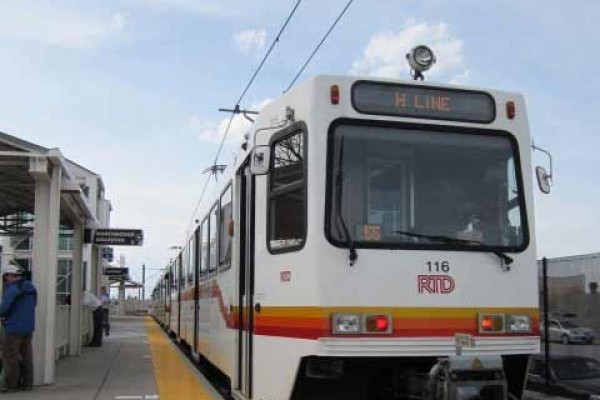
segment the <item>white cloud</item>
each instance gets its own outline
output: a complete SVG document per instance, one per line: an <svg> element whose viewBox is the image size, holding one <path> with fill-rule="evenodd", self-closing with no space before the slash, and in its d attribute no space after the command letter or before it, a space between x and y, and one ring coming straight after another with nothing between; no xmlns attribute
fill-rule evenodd
<svg viewBox="0 0 600 400"><path fill-rule="evenodd" d="M409 20L402 31L381 33L377 34L370 39L361 58L353 63L350 73L360 75L368 75L392 78L409 78L409 68L406 58L406 54L409 50L417 45L424 44L432 48L438 61L426 75L449 80L455 83L465 83L470 72L465 69L464 42L455 36L446 23L431 24L423 22L418 23L413 20Z"/></svg>
<svg viewBox="0 0 600 400"><path fill-rule="evenodd" d="M469 70L465 69L465 70L455 75L450 79L450 83L459 85L463 85L467 83L468 82L469 74Z"/></svg>
<svg viewBox="0 0 600 400"><path fill-rule="evenodd" d="M93 16L81 14L45 3L2 1L0 5L0 36L61 47L83 49L94 47L109 39L117 36L123 32L127 25L127 18L122 13L100 16Z"/></svg>
<svg viewBox="0 0 600 400"><path fill-rule="evenodd" d="M218 16L227 15L233 12L236 6L231 0L148 0L121 0L125 2L136 3L145 7L157 7L168 10L174 10L188 13L190 12L207 15Z"/></svg>
<svg viewBox="0 0 600 400"><path fill-rule="evenodd" d="M201 142L208 143L220 143L226 131L229 124L230 116L217 123L213 121L203 119L197 116L192 116L189 120L187 126L198 138ZM252 123L243 116L238 114L233 118L225 144L229 146L241 144L243 140L243 136L251 130ZM272 99L265 99L249 107L253 110L260 110L266 105L272 101Z"/></svg>
<svg viewBox="0 0 600 400"><path fill-rule="evenodd" d="M266 29L252 29L235 33L233 37L240 50L244 54L248 54L260 51L264 48L266 35Z"/></svg>
<svg viewBox="0 0 600 400"><path fill-rule="evenodd" d="M118 13L113 15L111 24L113 28L117 31L121 31L125 29L126 27L127 20L126 16L120 13Z"/></svg>

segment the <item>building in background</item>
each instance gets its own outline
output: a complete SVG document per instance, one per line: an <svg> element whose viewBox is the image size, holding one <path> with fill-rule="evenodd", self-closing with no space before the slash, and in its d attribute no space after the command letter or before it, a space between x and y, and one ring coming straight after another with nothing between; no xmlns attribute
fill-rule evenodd
<svg viewBox="0 0 600 400"><path fill-rule="evenodd" d="M34 381L35 385L55 383L55 362L60 355L80 355L82 346L89 340L91 310L81 305L81 295L84 289L97 293L104 281L102 257L104 246L93 244L89 232L96 229L109 227L112 206L105 196L105 186L99 175L64 157L58 148L46 148L4 133L0 132L0 230L1 264L14 259L27 270L38 290L38 305L36 309L36 329L33 336L34 368Z"/></svg>
<svg viewBox="0 0 600 400"><path fill-rule="evenodd" d="M550 316L567 316L577 321L585 327L594 328L600 335L600 296L597 291L600 283L600 253L593 253L584 255L579 255L547 259L548 311ZM544 279L541 259L539 263L540 271L540 279ZM543 293L540 293L540 304L543 304ZM543 290L543 285L540 285L540 290Z"/></svg>

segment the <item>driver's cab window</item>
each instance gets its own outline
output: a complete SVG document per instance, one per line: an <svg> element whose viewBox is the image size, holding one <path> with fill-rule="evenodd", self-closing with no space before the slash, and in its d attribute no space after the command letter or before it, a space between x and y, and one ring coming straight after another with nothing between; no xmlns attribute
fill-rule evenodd
<svg viewBox="0 0 600 400"><path fill-rule="evenodd" d="M305 137L303 131L298 130L293 133L281 136L273 141L271 145L271 165L269 177L268 194L268 248L273 253L297 250L303 246L306 235L306 176Z"/></svg>
<svg viewBox="0 0 600 400"><path fill-rule="evenodd" d="M508 221L502 221L503 236L502 240L504 245L513 245L523 240L522 236L522 225L521 216L519 208L519 193L517 183L516 169L514 163L514 158L510 157L506 162L507 171L506 176L507 200L506 204L507 208Z"/></svg>
<svg viewBox="0 0 600 400"><path fill-rule="evenodd" d="M384 236L394 235L398 231L405 231L414 224L414 219L412 209L413 188L412 167L410 161L397 158L393 159L373 159L368 163L366 176L368 180L368 203L367 227L377 226L384 231L379 233ZM365 240L370 230L361 225L357 225L359 232L355 232L355 237Z"/></svg>

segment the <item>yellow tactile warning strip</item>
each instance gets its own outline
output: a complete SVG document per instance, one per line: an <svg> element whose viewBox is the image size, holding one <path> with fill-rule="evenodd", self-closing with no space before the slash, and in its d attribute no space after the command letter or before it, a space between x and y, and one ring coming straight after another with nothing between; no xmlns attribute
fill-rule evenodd
<svg viewBox="0 0 600 400"><path fill-rule="evenodd" d="M196 376L189 370L190 366L185 362L164 333L152 319L148 317L147 324L147 328L149 344L151 349L154 372L160 400L206 400L213 399L202 385Z"/></svg>

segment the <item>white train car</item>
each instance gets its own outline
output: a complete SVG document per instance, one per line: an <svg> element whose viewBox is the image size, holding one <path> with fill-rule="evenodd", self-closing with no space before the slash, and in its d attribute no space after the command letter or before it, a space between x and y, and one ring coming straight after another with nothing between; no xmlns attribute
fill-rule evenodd
<svg viewBox="0 0 600 400"><path fill-rule="evenodd" d="M298 399L420 399L521 398L529 356L540 351L529 128L524 100L520 94L446 85L344 76L317 76L264 107L241 154L218 179L219 183L193 235L165 278L172 293L160 292L170 300L167 326L198 355L213 364L230 379L232 396L237 399L277 400Z"/></svg>

